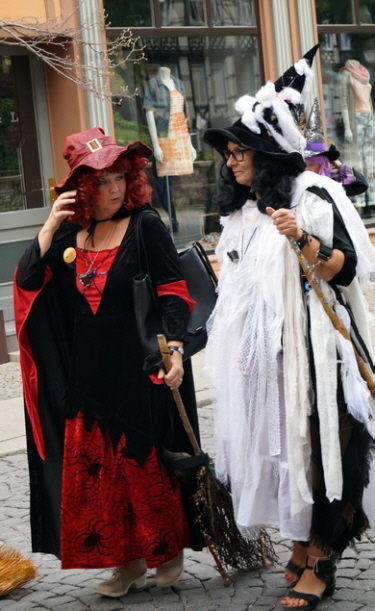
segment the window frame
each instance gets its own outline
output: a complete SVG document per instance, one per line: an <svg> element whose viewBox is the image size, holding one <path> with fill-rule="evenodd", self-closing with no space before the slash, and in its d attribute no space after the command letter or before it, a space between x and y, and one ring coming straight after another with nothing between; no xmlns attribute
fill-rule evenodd
<svg viewBox="0 0 375 611"><path fill-rule="evenodd" d="M152 37L176 37L183 36L187 37L192 36L234 36L243 35L260 37L259 14L259 2L255 2L256 25L252 26L228 25L224 26L214 25L211 7L211 0L203 0L204 13L206 17L206 25L202 26L188 26L184 25L178 26L162 26L162 21L159 0L149 0L151 11L155 25L148 27L130 27L133 35L147 38ZM121 27L106 27L106 34L109 38L119 36L124 29Z"/></svg>

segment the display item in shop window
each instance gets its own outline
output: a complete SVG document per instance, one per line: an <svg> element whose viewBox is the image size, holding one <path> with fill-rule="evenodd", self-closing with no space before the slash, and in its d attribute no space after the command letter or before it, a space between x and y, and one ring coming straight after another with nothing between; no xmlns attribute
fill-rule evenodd
<svg viewBox="0 0 375 611"><path fill-rule="evenodd" d="M158 203L169 215L173 231L178 232L178 222L172 196L170 177L194 173L193 163L196 158L196 151L192 145L187 123L187 118L184 113L185 101L183 84L180 80L172 76L170 68L161 65L156 76L146 84L143 105L154 151L156 176L154 185Z"/></svg>
<svg viewBox="0 0 375 611"><path fill-rule="evenodd" d="M375 182L373 149L374 145L373 108L371 93L372 89L369 70L356 59L348 59L339 71L338 88L338 95L339 105L344 127L344 139L350 146L350 152L358 157L358 162L352 164L364 175L369 185L368 192L357 197L355 202L358 207L363 207L367 205L375 205Z"/></svg>
<svg viewBox="0 0 375 611"><path fill-rule="evenodd" d="M181 484L162 462L162 449L189 453L191 448L176 411L170 389L180 388L195 433L199 436L191 362L174 351L170 373L158 368L146 374L143 369L144 355L137 329L132 281L139 271L136 226L144 214L142 226L150 276L156 288L156 298L168 344L182 347L187 337L187 322L195 303L189 296L176 248L159 215L148 204L151 192L144 170L153 151L141 142L120 146L98 127L67 137L63 153L71 172L55 187L58 196L44 225L19 262L15 277L15 313L25 396L31 494L32 551L53 554L61 559L62 568L117 568L111 578L98 586L98 593L110 597L122 597L130 589L145 588L147 568L156 568L156 584L163 587L175 584L183 572L183 548L203 549L202 537L190 517L190 491Z"/></svg>
<svg viewBox="0 0 375 611"><path fill-rule="evenodd" d="M157 172L156 161L153 156L152 163L152 173L154 177L153 184L156 199L156 203L158 207L163 209L168 215L170 220L173 233L178 233L179 227L179 222L178 224L176 209L173 197L172 182L173 178L170 176L166 176L158 177Z"/></svg>
<svg viewBox="0 0 375 611"><path fill-rule="evenodd" d="M304 154L304 158L308 169L322 175L328 176L342 184L347 196L353 197L366 191L368 187L368 183L363 175L339 160L340 153L333 144L327 149L324 137L321 114L317 97L314 102L308 117L304 134L306 141L306 146Z"/></svg>
<svg viewBox="0 0 375 611"><path fill-rule="evenodd" d="M371 454L370 444L374 429L372 413L373 401L366 382L360 375L353 344L337 333L315 290L304 281L303 271L290 244L290 236L300 242L302 255L318 280L323 292L348 325L348 316L353 316L357 324L355 333L361 334L366 370L373 371L371 339L363 296L358 280L368 281L375 268L375 254L367 232L357 212L339 184L329 178L307 171L303 156L306 143L295 120L301 118L310 81L313 50L287 71L286 87L269 82L253 96L242 96L235 105L240 117L232 126L206 130L205 140L222 155L221 180L215 200L222 218L223 229L216 252L220 268L217 303L209 322L205 375L210 375L214 381L216 469L221 481L230 482L238 528L248 537L256 536L257 530L267 525L279 526L281 537L293 540L292 557L286 566L285 579L294 588L281 600L284 608L315 608L323 594L332 595L335 588L336 563L345 549L363 534L370 524L362 503L363 490L368 483Z"/></svg>
<svg viewBox="0 0 375 611"><path fill-rule="evenodd" d="M169 67L160 67L156 76L147 83L143 103L157 165L157 172L158 176L184 175L193 173L193 163L196 157L196 151L192 145L187 126L187 119L184 112L185 100L182 82L171 75Z"/></svg>

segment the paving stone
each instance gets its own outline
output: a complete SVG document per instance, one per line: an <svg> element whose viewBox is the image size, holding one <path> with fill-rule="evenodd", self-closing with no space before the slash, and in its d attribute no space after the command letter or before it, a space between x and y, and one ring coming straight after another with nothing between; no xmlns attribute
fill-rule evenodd
<svg viewBox="0 0 375 611"><path fill-rule="evenodd" d="M355 590L347 588L341 588L338 590L336 590L334 597L335 600L346 601L354 601L364 594L364 590L362 589L355 589Z"/></svg>
<svg viewBox="0 0 375 611"><path fill-rule="evenodd" d="M282 611L280 601L286 593L283 575L285 565L291 556L290 542L282 538L275 529L269 529L279 560L273 567L246 572L228 571L229 587L225 588L209 551L198 553L187 551L183 578L172 588L159 589L155 586L154 571L149 571L149 587L141 592L131 592L120 599L111 599L99 596L95 590L100 580L108 578L109 570L76 570L62 571L58 560L50 554L30 554L29 497L27 459L24 451L0 457L0 530L1 538L24 554L32 556L38 567L40 575L38 579L0 600L0 611L181 611ZM375 529L370 529L354 549L347 549L339 565L339 575L336 591L333 598L324 598L319 605L319 611L375 611ZM199 411L205 448L212 448L212 406L202 404L208 396L208 387L198 393L202 402ZM1 386L2 370L0 365L0 402L5 386ZM12 364L11 373L15 373L19 364Z"/></svg>

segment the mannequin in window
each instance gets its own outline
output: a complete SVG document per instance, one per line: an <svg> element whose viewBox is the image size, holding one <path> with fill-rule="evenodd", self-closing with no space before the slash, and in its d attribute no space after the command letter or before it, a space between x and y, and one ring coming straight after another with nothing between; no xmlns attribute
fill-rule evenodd
<svg viewBox="0 0 375 611"><path fill-rule="evenodd" d="M370 74L366 67L360 64L359 60L349 59L339 71L339 93L340 107L344 128L344 140L353 146L351 147L358 152L359 169L365 176L369 184L369 189L366 195L359 196L356 201L357 206L364 207L368 203L375 204L373 144L373 106L371 96Z"/></svg>
<svg viewBox="0 0 375 611"><path fill-rule="evenodd" d="M156 161L156 173L157 177L155 186L158 202L170 215L173 229L177 231L178 225L175 210L171 196L170 181L170 176L183 175L193 173L193 163L196 157L196 152L191 143L183 107L185 102L183 84L179 79L171 76L171 70L167 67L160 67L156 77L152 78L147 84L143 103Z"/></svg>

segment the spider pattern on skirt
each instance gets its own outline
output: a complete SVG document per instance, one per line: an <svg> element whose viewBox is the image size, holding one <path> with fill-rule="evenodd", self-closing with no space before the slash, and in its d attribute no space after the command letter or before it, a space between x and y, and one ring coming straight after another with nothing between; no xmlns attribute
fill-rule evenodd
<svg viewBox="0 0 375 611"><path fill-rule="evenodd" d="M109 532L110 525L106 524L99 520L95 521L91 520L88 524L88 530L77 536L76 540L77 548L80 549L81 553L91 553L95 551L101 555L106 555L111 552L112 545L108 545L108 543L116 534L112 526L112 532Z"/></svg>
<svg viewBox="0 0 375 611"><path fill-rule="evenodd" d="M168 473L164 465L159 462L155 448L153 448L143 466L127 456L125 435L121 437L115 451L109 438L105 439L97 424L93 424L91 431L85 430L81 414L66 422L66 441L64 450L61 525L61 558L62 568L105 568L124 565L137 558L145 558L149 568L157 567L171 559L190 543L189 528L182 501L180 485Z"/></svg>

